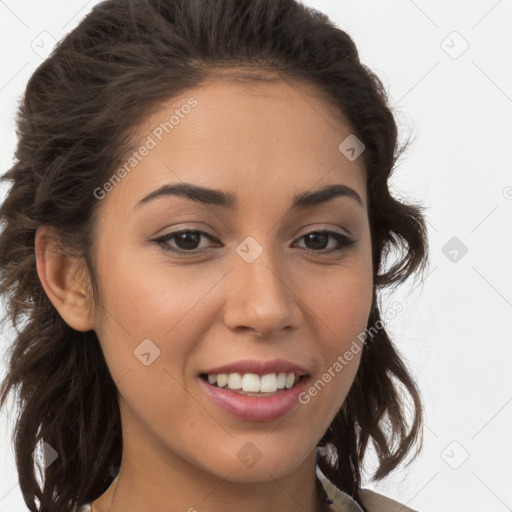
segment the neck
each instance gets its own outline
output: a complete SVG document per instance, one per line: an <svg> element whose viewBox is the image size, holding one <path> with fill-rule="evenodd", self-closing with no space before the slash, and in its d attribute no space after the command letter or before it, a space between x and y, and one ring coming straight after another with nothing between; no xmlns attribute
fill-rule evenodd
<svg viewBox="0 0 512 512"><path fill-rule="evenodd" d="M246 512L295 512L299 509L305 512L322 512L329 509L317 487L315 476L308 475L308 480L289 477L257 483L241 483L218 479L197 478L192 482L179 479L173 481L157 482L144 480L138 473L128 471L122 465L119 475L104 495L93 503L93 512L141 512L149 510L160 510L196 512L202 510L213 512L226 512L236 503L236 509Z"/></svg>
<svg viewBox="0 0 512 512"><path fill-rule="evenodd" d="M327 510L316 477L316 451L290 454L290 461L294 457L297 462L291 472L285 472L277 459L262 459L248 471L235 456L237 449L233 451L234 464L230 454L226 456L227 467L207 468L198 461L183 458L175 450L171 451L154 436L148 436L146 430L138 427L137 422L131 422L123 427L123 445L121 465L118 477L101 497L93 502L93 512L145 512L149 510L183 511L194 512L204 510L211 512L224 512L234 509L246 512L295 512L299 510L306 512L318 512ZM237 443L232 435L228 440L222 442L227 446Z"/></svg>
<svg viewBox="0 0 512 512"><path fill-rule="evenodd" d="M146 471L127 463L127 459L123 459L119 474L104 494L97 500L93 502L92 512L141 512L149 510L160 510L197 512L201 510L212 512L226 512L236 504L236 510L247 512L295 512L299 509L305 512L323 512L331 510L325 500L315 473L316 466L315 457L310 457L304 466L297 471L283 478L259 482L232 482L227 474L224 479L205 474L197 467L192 478L187 471L182 473L171 471L153 478Z"/></svg>

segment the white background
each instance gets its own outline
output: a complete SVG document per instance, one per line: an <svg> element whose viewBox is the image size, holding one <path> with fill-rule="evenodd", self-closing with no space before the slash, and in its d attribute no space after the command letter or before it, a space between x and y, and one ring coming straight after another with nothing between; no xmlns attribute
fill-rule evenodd
<svg viewBox="0 0 512 512"><path fill-rule="evenodd" d="M411 282L387 300L402 302L404 309L389 325L392 335L419 382L425 404L426 423L423 454L412 466L377 485L367 485L420 511L474 511L497 512L512 510L512 445L509 431L512 423L511 346L512 279L509 270L512 252L512 176L510 172L512 157L512 75L510 67L512 52L512 0L450 1L403 0L381 1L309 0L305 3L326 13L355 40L362 61L377 73L387 87L404 138L411 132L416 140L402 160L393 180L394 191L427 206L431 264L423 284ZM1 73L0 78L1 129L0 174L10 168L16 140L14 125L15 109L29 77L54 43L68 33L97 2L80 0L0 0ZM17 483L17 476L9 439L13 421L2 411L0 418L0 512L26 511ZM4 325L0 348L4 351L10 335ZM455 236L459 246L444 246ZM461 242L468 248L463 256ZM6 191L0 190L0 201Z"/></svg>

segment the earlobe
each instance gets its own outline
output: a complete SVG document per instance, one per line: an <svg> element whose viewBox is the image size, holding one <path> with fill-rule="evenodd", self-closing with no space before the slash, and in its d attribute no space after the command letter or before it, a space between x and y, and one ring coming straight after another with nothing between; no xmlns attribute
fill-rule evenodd
<svg viewBox="0 0 512 512"><path fill-rule="evenodd" d="M76 330L85 332L94 329L94 324L87 297L88 291L84 280L87 276L84 272L84 259L67 254L62 249L58 235L55 230L46 226L42 226L36 232L35 241L36 263L38 275L45 292L65 322L71 327Z"/></svg>

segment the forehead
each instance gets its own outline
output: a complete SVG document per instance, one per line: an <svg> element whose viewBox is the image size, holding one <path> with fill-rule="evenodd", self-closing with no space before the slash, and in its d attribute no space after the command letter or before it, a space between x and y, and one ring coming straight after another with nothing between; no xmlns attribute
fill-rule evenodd
<svg viewBox="0 0 512 512"><path fill-rule="evenodd" d="M308 148L323 141L328 145L332 136L336 139L345 132L350 133L351 129L345 116L332 103L320 89L306 82L272 77L270 82L241 81L221 77L195 88L163 104L161 110L146 120L143 128L143 132L169 118L169 114L175 109L179 110L193 97L197 104L190 112L179 119L179 126L175 125L172 130L177 137L186 130L186 136L218 143L238 141L246 142L246 146L236 148L241 154L254 148L260 150L263 143L271 143L271 150L279 143Z"/></svg>
<svg viewBox="0 0 512 512"><path fill-rule="evenodd" d="M138 126L135 148L151 147L131 167L129 172L109 195L111 199L124 197L123 203L134 204L145 194L166 183L190 182L212 188L231 189L244 200L244 194L249 200L261 195L274 198L334 182L343 183L357 189L365 201L365 171L362 157L350 162L340 151L339 144L353 132L347 120L314 85L302 82L280 79L269 82L234 81L223 77L198 86L162 103L159 107Z"/></svg>

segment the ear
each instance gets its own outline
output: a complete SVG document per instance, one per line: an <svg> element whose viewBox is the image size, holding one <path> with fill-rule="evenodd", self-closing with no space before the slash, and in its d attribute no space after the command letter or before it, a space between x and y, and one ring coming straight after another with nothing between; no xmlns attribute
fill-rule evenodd
<svg viewBox="0 0 512 512"><path fill-rule="evenodd" d="M36 264L39 278L48 297L66 323L75 330L87 332L95 327L89 301L87 299L90 295L87 279L89 278L84 259L66 254L60 242L60 238L54 229L47 226L42 226L37 229L35 240Z"/></svg>

